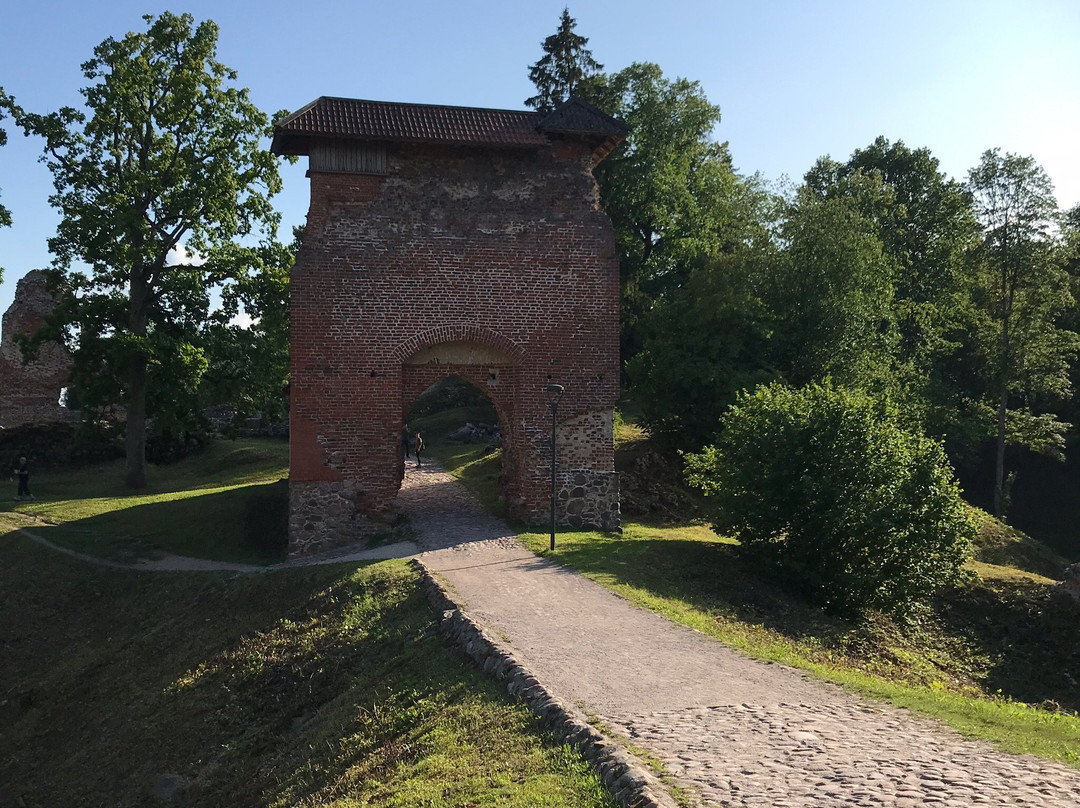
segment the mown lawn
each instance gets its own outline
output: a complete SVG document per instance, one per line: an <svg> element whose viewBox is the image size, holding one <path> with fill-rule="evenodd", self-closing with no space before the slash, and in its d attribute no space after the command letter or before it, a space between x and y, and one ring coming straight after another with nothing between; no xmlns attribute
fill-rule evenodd
<svg viewBox="0 0 1080 808"><path fill-rule="evenodd" d="M92 555L119 560L131 560L161 551L214 560L267 564L285 559L287 536L287 485L289 448L287 442L269 439L215 440L205 450L170 466L149 466L147 487L135 492L123 486L123 460L69 471L35 474L31 484L37 500L19 503L8 497L0 498L0 513L13 512L34 520L36 533L58 544Z"/></svg>
<svg viewBox="0 0 1080 808"><path fill-rule="evenodd" d="M597 780L571 750L554 744L522 705L509 699L499 685L463 662L438 638L434 613L417 590L415 574L403 561L311 567L246 575L207 573L153 574L99 569L44 549L9 530L25 516L0 512L0 806L108 805L116 808L162 804L154 794L175 791L173 804L192 806L556 806L613 806Z"/></svg>

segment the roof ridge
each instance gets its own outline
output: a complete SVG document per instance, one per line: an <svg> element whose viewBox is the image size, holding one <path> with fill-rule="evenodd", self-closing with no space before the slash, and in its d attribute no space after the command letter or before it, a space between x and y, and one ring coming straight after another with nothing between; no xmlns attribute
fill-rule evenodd
<svg viewBox="0 0 1080 808"><path fill-rule="evenodd" d="M357 103L371 104L381 106L410 107L418 107L434 109L445 109L482 112L493 112L517 114L531 116L540 116L546 114L535 110L521 109L522 110L502 108L465 106L449 104L440 104L423 102L383 101L371 99L365 99L336 96L320 96L319 98L307 105L296 114L316 104L320 101L343 101Z"/></svg>
<svg viewBox="0 0 1080 808"><path fill-rule="evenodd" d="M552 114L534 111L398 102L386 102L330 96L321 96L276 124L271 149L278 154L307 154L312 139L337 138L393 142L420 142L510 148L538 148L551 142L548 135L597 137L617 143L626 132L621 124L583 102L567 101Z"/></svg>

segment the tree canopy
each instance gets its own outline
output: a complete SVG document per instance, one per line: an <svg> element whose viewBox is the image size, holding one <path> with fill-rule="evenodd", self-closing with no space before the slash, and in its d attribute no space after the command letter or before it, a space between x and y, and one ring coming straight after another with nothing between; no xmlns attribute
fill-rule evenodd
<svg viewBox="0 0 1080 808"><path fill-rule="evenodd" d="M9 227L12 223L11 213L4 205L0 204L0 227ZM0 88L0 120L2 120L10 105L10 100L3 88ZM6 145L7 140L7 131L0 127L0 146ZM3 267L0 267L0 283L3 279Z"/></svg>
<svg viewBox="0 0 1080 808"><path fill-rule="evenodd" d="M1057 318L1073 303L1064 257L1054 226L1058 211L1051 180L1033 158L994 150L983 153L980 163L969 172L968 185L982 229L982 249L977 253L972 293L978 315L977 348L985 364L987 397L996 411L996 452L994 511L999 516L1003 515L1007 495L1004 468L1006 443L1024 444L1043 451L1062 451L1067 426L1048 413L1034 410L1040 399L1066 397L1071 393L1069 365L1080 345L1076 334L1058 327Z"/></svg>
<svg viewBox="0 0 1080 808"><path fill-rule="evenodd" d="M52 172L56 191L50 200L63 216L50 246L58 267L68 271L68 288L73 292L71 320L80 343L77 362L104 364L120 382L126 418L127 484L137 487L145 482L145 431L148 401L153 401L152 382L156 376L184 380L184 390L205 370L205 355L190 341L188 326L206 318L207 287L223 279L212 266L182 256L206 256L237 238L260 230L272 233L277 221L269 200L281 187L275 158L260 146L260 139L271 132L268 117L251 103L246 90L235 86L236 73L216 60L217 24L167 12L145 18L147 30L102 42L82 68L90 84L82 90L86 112L70 108L43 115L19 111L15 117L25 130L45 139L45 162ZM69 271L76 259L91 267L89 274Z"/></svg>
<svg viewBox="0 0 1080 808"><path fill-rule="evenodd" d="M613 222L618 243L622 289L622 344L624 361L631 358L641 348L642 318L660 298L682 285L698 256L715 254L746 237L745 228L755 223L758 188L742 184L732 168L727 145L714 141L713 130L720 120L720 110L705 97L698 82L666 78L656 64L638 63L614 74L596 76L582 86L582 95L607 113L621 119L629 129L628 137L596 169L603 207Z"/></svg>

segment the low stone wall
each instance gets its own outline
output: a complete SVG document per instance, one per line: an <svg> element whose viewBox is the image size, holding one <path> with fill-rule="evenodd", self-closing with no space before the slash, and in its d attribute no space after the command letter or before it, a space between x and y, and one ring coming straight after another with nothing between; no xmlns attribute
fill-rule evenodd
<svg viewBox="0 0 1080 808"><path fill-rule="evenodd" d="M556 700L535 677L517 661L501 641L480 627L464 614L420 559L412 561L420 573L421 587L435 611L441 615L441 631L446 638L457 646L484 671L507 683L507 692L524 700L532 712L539 716L560 741L574 746L599 775L605 786L624 808L679 808L659 781L638 759L588 724L581 712Z"/></svg>

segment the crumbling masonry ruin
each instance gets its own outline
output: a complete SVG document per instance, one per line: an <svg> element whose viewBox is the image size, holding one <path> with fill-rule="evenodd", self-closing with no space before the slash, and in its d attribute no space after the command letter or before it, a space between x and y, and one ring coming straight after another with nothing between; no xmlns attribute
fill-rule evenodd
<svg viewBox="0 0 1080 808"><path fill-rule="evenodd" d="M421 392L446 376L457 376L481 388L497 407L503 439L503 497L512 516L541 524L550 517L550 383L566 387L558 409L558 523L615 530L619 523L618 477L614 471L613 411L618 391L618 267L612 226L600 207L593 169L625 133L621 124L575 99L548 113L373 102L323 97L300 110L277 126L272 149L279 155L308 155L311 201L303 243L291 280L290 550L297 555L361 540L388 519L404 473L400 434L409 409Z"/></svg>
<svg viewBox="0 0 1080 808"><path fill-rule="evenodd" d="M41 344L33 361L25 364L18 338L34 336L56 306L56 300L46 287L47 273L42 270L33 270L19 280L13 302L3 316L0 334L0 427L7 429L23 426L70 422L76 418L76 413L59 405L58 401L71 369L71 357L59 343L49 342Z"/></svg>

